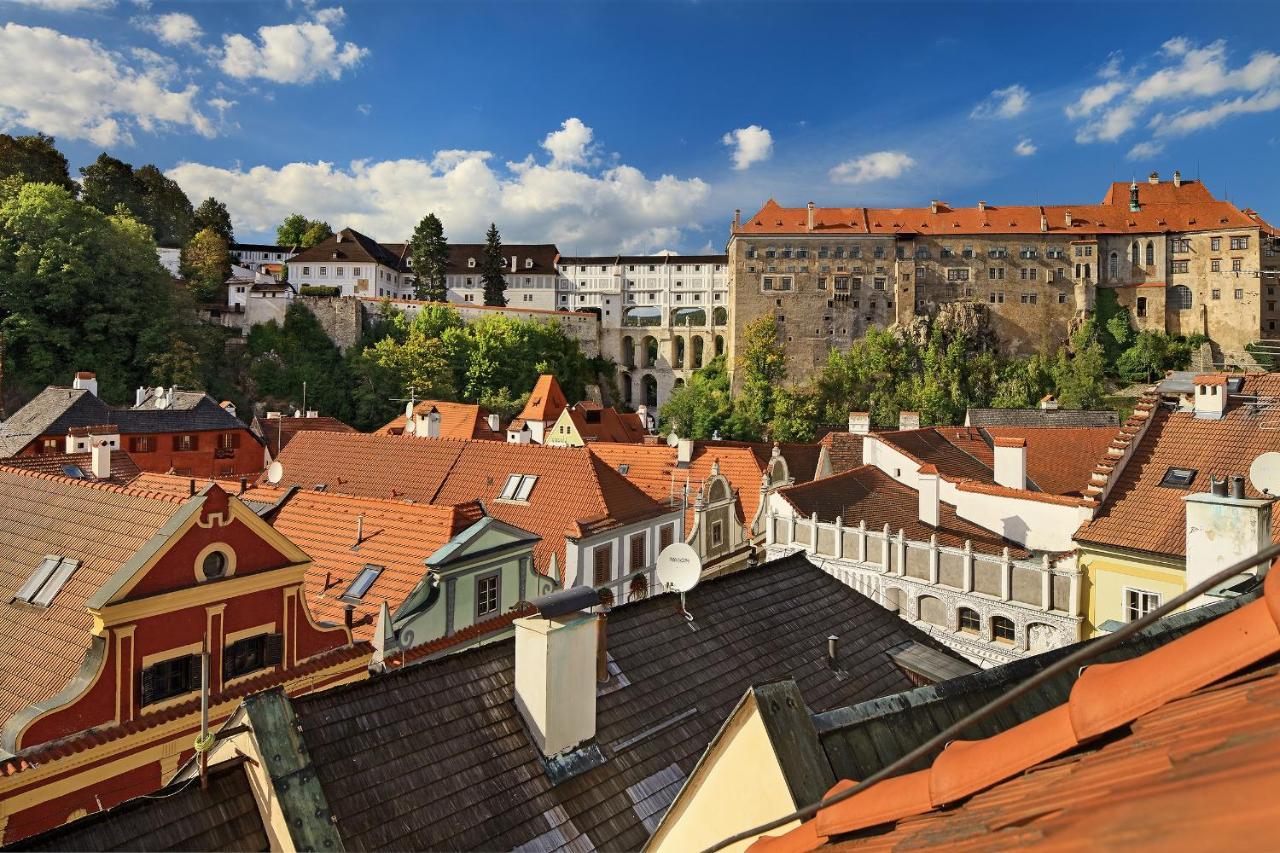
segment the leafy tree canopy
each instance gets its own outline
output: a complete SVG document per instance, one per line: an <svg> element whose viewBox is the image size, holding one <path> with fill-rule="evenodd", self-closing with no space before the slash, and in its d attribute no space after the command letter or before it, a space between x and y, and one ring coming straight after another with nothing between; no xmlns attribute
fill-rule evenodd
<svg viewBox="0 0 1280 853"><path fill-rule="evenodd" d="M13 136L0 133L0 178L17 177L23 182L50 183L60 186L75 195L80 189L70 176L68 161L56 147L54 137L39 133L31 136Z"/></svg>
<svg viewBox="0 0 1280 853"><path fill-rule="evenodd" d="M229 246L235 242L233 228L230 215L225 204L210 196L202 202L196 209L194 215L194 228L198 231L206 229L213 229Z"/></svg>

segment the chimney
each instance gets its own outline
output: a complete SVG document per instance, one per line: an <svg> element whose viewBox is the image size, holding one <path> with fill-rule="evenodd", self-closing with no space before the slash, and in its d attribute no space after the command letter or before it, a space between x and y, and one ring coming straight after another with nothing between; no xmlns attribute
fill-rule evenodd
<svg viewBox="0 0 1280 853"><path fill-rule="evenodd" d="M242 496L247 490L248 486L248 478L242 475L239 479L239 485L238 496Z"/></svg>
<svg viewBox="0 0 1280 853"><path fill-rule="evenodd" d="M644 404L640 404L636 409L636 413L646 431L650 430L650 424L648 411L648 407Z"/></svg>
<svg viewBox="0 0 1280 853"><path fill-rule="evenodd" d="M1040 232L1047 232L1049 228L1048 224L1048 220L1047 216L1043 213L1041 213L1040 218Z"/></svg>
<svg viewBox="0 0 1280 853"><path fill-rule="evenodd" d="M1228 392L1225 374L1204 374L1195 377L1193 381L1194 387L1194 417L1198 419L1219 419L1223 417L1227 403Z"/></svg>
<svg viewBox="0 0 1280 853"><path fill-rule="evenodd" d="M977 208L979 212L985 212L987 204L984 200L979 200L977 204Z"/></svg>
<svg viewBox="0 0 1280 853"><path fill-rule="evenodd" d="M91 470L94 477L101 480L109 479L111 475L111 447L109 442L103 438L92 442L91 451Z"/></svg>
<svg viewBox="0 0 1280 853"><path fill-rule="evenodd" d="M532 602L537 614L515 620L515 702L526 723L536 745L545 757L553 757L571 750L594 737L596 733L596 700L599 651L599 629L597 616L587 610L599 604L599 593L588 587L575 587L536 599Z"/></svg>
<svg viewBox="0 0 1280 853"><path fill-rule="evenodd" d="M1064 223L1067 228L1071 228L1073 225L1073 219L1072 212L1069 208L1065 210L1064 219Z"/></svg>
<svg viewBox="0 0 1280 853"><path fill-rule="evenodd" d="M440 438L440 431L441 415L434 405L426 415L426 429L425 438Z"/></svg>
<svg viewBox="0 0 1280 853"><path fill-rule="evenodd" d="M918 512L920 521L935 528L939 526L940 520L939 494L940 490L938 469L933 464L926 464L921 466L917 473L918 505Z"/></svg>
<svg viewBox="0 0 1280 853"><path fill-rule="evenodd" d="M814 230L815 220L815 214L814 216L815 207L814 202L809 201L807 205L807 230L811 232Z"/></svg>
<svg viewBox="0 0 1280 853"><path fill-rule="evenodd" d="M139 386L136 390L135 401L135 408L142 405L147 392L147 388L143 386Z"/></svg>
<svg viewBox="0 0 1280 853"><path fill-rule="evenodd" d="M1271 519L1273 499L1252 499L1244 497L1244 477L1236 476L1231 479L1229 494L1225 480L1219 485L1215 480L1211 491L1184 496L1186 515L1186 586L1191 587L1224 568L1257 553L1271 543ZM1216 599L1203 595L1189 606L1194 607ZM1260 567L1256 567L1245 574L1256 574Z"/></svg>
<svg viewBox="0 0 1280 853"><path fill-rule="evenodd" d="M920 427L920 416L918 412L904 411L900 411L899 418L899 430L905 431L910 430L918 430Z"/></svg>
<svg viewBox="0 0 1280 853"><path fill-rule="evenodd" d="M497 413L490 413L487 417L487 422L490 430L497 433L501 427L500 415Z"/></svg>
<svg viewBox="0 0 1280 853"><path fill-rule="evenodd" d="M1179 170L1175 170L1173 173L1173 184L1176 188L1181 186L1181 174Z"/></svg>
<svg viewBox="0 0 1280 853"><path fill-rule="evenodd" d="M1026 440L1022 438L995 438L993 442L994 464L994 478L997 485L1020 490L1026 490Z"/></svg>
<svg viewBox="0 0 1280 853"><path fill-rule="evenodd" d="M688 438L680 438L677 443L677 464L681 466L687 466L691 463L694 445L693 440Z"/></svg>
<svg viewBox="0 0 1280 853"><path fill-rule="evenodd" d="M829 667L833 669L838 668L837 664L838 656L838 646L839 636L832 634L827 637L827 662Z"/></svg>
<svg viewBox="0 0 1280 853"><path fill-rule="evenodd" d="M937 214L939 210L940 201L935 199L930 201L930 209L932 214Z"/></svg>
<svg viewBox="0 0 1280 853"><path fill-rule="evenodd" d="M341 231L335 235L335 241L339 243L344 242L344 236Z"/></svg>
<svg viewBox="0 0 1280 853"><path fill-rule="evenodd" d="M848 433L864 435L870 432L870 417L868 412L850 412L848 418Z"/></svg>
<svg viewBox="0 0 1280 853"><path fill-rule="evenodd" d="M305 414L305 418L318 418L318 410L307 410ZM231 412L234 414L234 411Z"/></svg>
<svg viewBox="0 0 1280 853"><path fill-rule="evenodd" d="M235 404L230 401L224 401L220 407L233 417L237 417L237 410Z"/></svg>
<svg viewBox="0 0 1280 853"><path fill-rule="evenodd" d="M1148 183L1151 185L1159 185L1159 175L1157 171L1152 171L1148 178Z"/></svg>
<svg viewBox="0 0 1280 853"><path fill-rule="evenodd" d="M269 420L274 419L281 419L281 411L268 411L266 414L266 418Z"/></svg>
<svg viewBox="0 0 1280 853"><path fill-rule="evenodd" d="M98 385L95 373L90 371L80 371L75 374L73 381L73 388L77 390L83 390L87 391L94 396L98 396Z"/></svg>
<svg viewBox="0 0 1280 853"><path fill-rule="evenodd" d="M739 229L741 225L741 209L735 209L734 214L732 227L734 231Z"/></svg>
<svg viewBox="0 0 1280 853"><path fill-rule="evenodd" d="M508 429L507 439L508 443L519 444L530 444L532 438L530 430L527 423L519 429Z"/></svg>
<svg viewBox="0 0 1280 853"><path fill-rule="evenodd" d="M1046 394L1040 401L1039 406L1042 411L1057 411L1060 407L1055 395L1051 394Z"/></svg>

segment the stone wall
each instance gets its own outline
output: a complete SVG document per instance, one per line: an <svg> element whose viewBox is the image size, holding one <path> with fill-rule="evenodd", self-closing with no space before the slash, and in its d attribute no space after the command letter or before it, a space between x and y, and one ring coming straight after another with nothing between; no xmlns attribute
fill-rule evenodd
<svg viewBox="0 0 1280 853"><path fill-rule="evenodd" d="M297 301L312 313L328 336L343 353L362 342L365 312L363 302L356 297L299 297Z"/></svg>

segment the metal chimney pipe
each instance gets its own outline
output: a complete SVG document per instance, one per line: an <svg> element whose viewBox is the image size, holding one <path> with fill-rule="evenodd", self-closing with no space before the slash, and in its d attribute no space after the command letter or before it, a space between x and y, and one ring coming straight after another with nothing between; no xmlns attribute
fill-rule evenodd
<svg viewBox="0 0 1280 853"><path fill-rule="evenodd" d="M344 625L349 631L353 629L354 625L354 605L348 603L344 608Z"/></svg>
<svg viewBox="0 0 1280 853"><path fill-rule="evenodd" d="M247 488L247 477L241 476L239 480L239 490L238 494L242 495L246 492Z"/></svg>
<svg viewBox="0 0 1280 853"><path fill-rule="evenodd" d="M1211 492L1214 496L1223 497L1227 497L1227 482L1225 477L1221 479L1211 476Z"/></svg>
<svg viewBox="0 0 1280 853"><path fill-rule="evenodd" d="M1245 478L1241 475L1232 475L1230 479L1230 496L1235 499L1245 499Z"/></svg>
<svg viewBox="0 0 1280 853"><path fill-rule="evenodd" d="M607 635L607 612L599 612L597 619L597 682L603 684L609 680L608 668Z"/></svg>
<svg viewBox="0 0 1280 853"><path fill-rule="evenodd" d="M828 665L833 669L837 667L838 636L833 634L827 637L827 651Z"/></svg>
<svg viewBox="0 0 1280 853"><path fill-rule="evenodd" d="M357 525L356 546L359 546L363 540L363 514L357 515Z"/></svg>
<svg viewBox="0 0 1280 853"><path fill-rule="evenodd" d="M196 480L192 477L189 481L189 496L194 496L196 493Z"/></svg>

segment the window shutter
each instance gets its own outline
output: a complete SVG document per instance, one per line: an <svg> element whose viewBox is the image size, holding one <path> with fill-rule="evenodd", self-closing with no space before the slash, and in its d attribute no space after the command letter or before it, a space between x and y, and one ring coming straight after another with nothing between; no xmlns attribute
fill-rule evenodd
<svg viewBox="0 0 1280 853"><path fill-rule="evenodd" d="M265 663L269 666L275 666L281 664L283 659L283 635L278 633L267 634L265 648Z"/></svg>
<svg viewBox="0 0 1280 853"><path fill-rule="evenodd" d="M174 435L172 438L172 449L175 451L179 451L181 448L182 436L178 435Z"/></svg>
<svg viewBox="0 0 1280 853"><path fill-rule="evenodd" d="M188 690L198 690L202 687L201 668L201 655L195 654L188 657Z"/></svg>
<svg viewBox="0 0 1280 853"><path fill-rule="evenodd" d="M141 688L141 705L144 706L151 704L155 701L154 694L154 673L153 668L144 668L140 674Z"/></svg>
<svg viewBox="0 0 1280 853"><path fill-rule="evenodd" d="M594 585L602 585L607 583L611 580L612 570L611 549L609 545L597 547L593 552L594 568Z"/></svg>
<svg viewBox="0 0 1280 853"><path fill-rule="evenodd" d="M192 434L190 437L190 450L194 451L199 448L199 434Z"/></svg>
<svg viewBox="0 0 1280 853"><path fill-rule="evenodd" d="M231 433L230 447L233 449L238 449L240 445L240 434L236 432Z"/></svg>
<svg viewBox="0 0 1280 853"><path fill-rule="evenodd" d="M232 668L236 643L229 646L222 648L222 677L224 683L233 676Z"/></svg>

